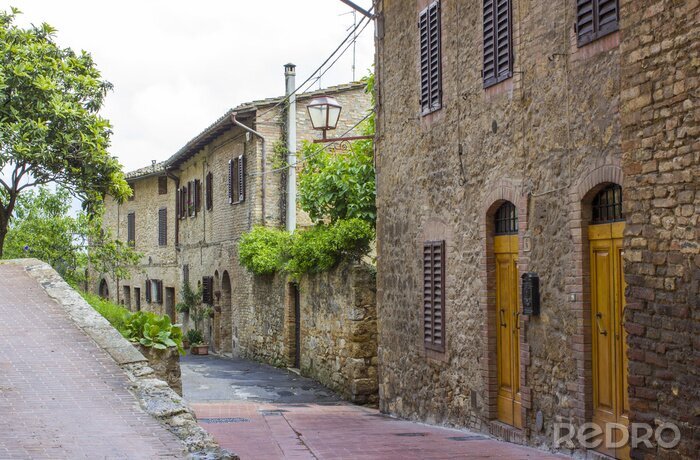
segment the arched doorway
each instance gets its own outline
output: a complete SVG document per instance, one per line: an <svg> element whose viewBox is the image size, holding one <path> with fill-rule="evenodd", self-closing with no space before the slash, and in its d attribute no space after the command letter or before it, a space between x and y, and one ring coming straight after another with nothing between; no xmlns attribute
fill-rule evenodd
<svg viewBox="0 0 700 460"><path fill-rule="evenodd" d="M98 295L103 298L105 299L109 299L109 290L107 282L105 279L101 279L98 290Z"/></svg>
<svg viewBox="0 0 700 460"><path fill-rule="evenodd" d="M219 330L221 346L219 350L222 353L232 353L233 347L233 343L232 339L233 335L232 309L231 298L231 282L228 272L224 271L222 276L221 285L221 318Z"/></svg>
<svg viewBox="0 0 700 460"><path fill-rule="evenodd" d="M490 319L495 322L496 337L497 387L497 410L498 420L518 428L522 428L520 377L519 316L518 281L518 222L517 209L513 203L506 201L497 210L494 217L494 240L493 244L495 271L495 315Z"/></svg>
<svg viewBox="0 0 700 460"><path fill-rule="evenodd" d="M214 293L213 302L214 314L212 322L213 336L212 342L213 352L219 353L222 347L221 340L221 293L220 278L218 270L214 273Z"/></svg>
<svg viewBox="0 0 700 460"><path fill-rule="evenodd" d="M592 422L603 428L613 423L629 426L629 412L627 388L627 357L626 333L623 326L623 315L625 304L625 283L623 271L623 247L624 217L622 213L622 188L614 183L605 186L594 196L591 205L591 219L588 228L591 312L593 399L593 413ZM628 458L629 454L628 447L618 448L606 448L605 443L601 443L599 451L615 458ZM614 435L622 435L618 430L613 430Z"/></svg>

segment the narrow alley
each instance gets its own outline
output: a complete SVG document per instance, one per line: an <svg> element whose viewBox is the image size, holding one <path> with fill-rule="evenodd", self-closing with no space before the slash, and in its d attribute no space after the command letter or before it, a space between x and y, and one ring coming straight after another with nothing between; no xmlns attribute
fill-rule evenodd
<svg viewBox="0 0 700 460"><path fill-rule="evenodd" d="M354 405L340 399L318 383L289 371L246 360L187 355L181 362L184 395L195 411L200 423L225 448L237 453L241 459L455 459L487 458L508 459L541 459L562 457L525 447L499 441L477 433L431 426L392 418L379 413L376 409Z"/></svg>

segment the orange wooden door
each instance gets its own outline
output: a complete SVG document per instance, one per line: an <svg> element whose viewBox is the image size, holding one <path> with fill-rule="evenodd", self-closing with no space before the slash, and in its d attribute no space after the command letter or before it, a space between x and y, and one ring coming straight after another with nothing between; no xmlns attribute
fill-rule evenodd
<svg viewBox="0 0 700 460"><path fill-rule="evenodd" d="M518 235L503 235L494 237L494 245L496 272L496 315L495 319L497 334L497 368L498 384L497 403L498 419L503 422L522 429L519 352L518 273L517 267L518 247Z"/></svg>
<svg viewBox="0 0 700 460"><path fill-rule="evenodd" d="M623 315L625 303L624 290L622 234L624 230L624 222L590 225L589 230L591 278L593 389L593 422L599 424L603 431L609 422L629 426L628 411L627 377L628 373L626 335L623 325ZM597 449L602 453L617 458L629 458L628 446L613 448L603 444ZM617 430L613 430L615 436L621 433Z"/></svg>

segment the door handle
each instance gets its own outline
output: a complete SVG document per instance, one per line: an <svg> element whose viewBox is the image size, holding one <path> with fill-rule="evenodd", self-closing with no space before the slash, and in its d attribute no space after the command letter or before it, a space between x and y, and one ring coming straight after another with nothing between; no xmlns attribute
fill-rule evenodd
<svg viewBox="0 0 700 460"><path fill-rule="evenodd" d="M521 311L516 311L514 314L515 325L515 329L518 330L520 330L519 320L520 312Z"/></svg>
<svg viewBox="0 0 700 460"><path fill-rule="evenodd" d="M602 328L600 322L602 318L603 314L599 312L597 313L596 314L596 322L597 328L600 334L604 336L607 336L607 331Z"/></svg>
<svg viewBox="0 0 700 460"><path fill-rule="evenodd" d="M504 315L505 311L504 309L500 309L500 313L501 321L500 326L503 327L507 327L507 323L505 321L505 317Z"/></svg>

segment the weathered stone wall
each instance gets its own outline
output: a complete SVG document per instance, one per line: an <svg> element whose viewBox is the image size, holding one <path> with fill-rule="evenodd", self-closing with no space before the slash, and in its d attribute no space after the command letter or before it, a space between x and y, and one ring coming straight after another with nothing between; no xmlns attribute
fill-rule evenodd
<svg viewBox="0 0 700 460"><path fill-rule="evenodd" d="M180 362L180 356L176 347L172 347L162 350L137 344L136 347L148 361L149 366L153 369L155 377L165 381L178 395L182 396L182 386Z"/></svg>
<svg viewBox="0 0 700 460"><path fill-rule="evenodd" d="M495 314L493 287L493 212L506 199L518 206L519 228L518 272L538 272L541 282L542 307L540 317L520 318L520 372L525 430L513 436L535 445L551 445L553 423L560 419L585 422L590 373L586 374L586 342L585 293L588 281L582 271L584 251L580 237L586 225L574 211L585 206L573 191L578 190L580 178L600 176L602 183L614 180L593 172L606 167L619 172L620 142L618 103L620 88L618 34L613 34L579 49L572 28L577 2L513 2L514 77L484 90L482 78L482 2L441 1L443 108L430 115L420 117L418 12L430 2L385 0L380 3L377 73L379 89L377 155L378 181L378 248L379 386L381 410L401 416L435 423L488 429L495 417ZM423 241L446 240L446 352L436 353L424 348L422 314L423 299L422 258ZM538 431L534 420L541 411L544 429Z"/></svg>
<svg viewBox="0 0 700 460"><path fill-rule="evenodd" d="M675 450L641 446L632 452L633 458L697 458L700 447L700 279L700 121L700 4L697 0L680 2L667 0L621 0L622 29L622 94L621 109L623 164L625 175L627 226L625 241L625 276L628 286L625 325L628 334L630 421L655 425L672 422L680 428L681 442Z"/></svg>
<svg viewBox="0 0 700 460"><path fill-rule="evenodd" d="M302 374L313 378L341 394L344 398L357 403L376 403L378 399L377 386L377 341L376 286L374 267L363 264L353 264L344 262L334 269L324 273L303 276L299 284L300 299L301 337L300 369Z"/></svg>

